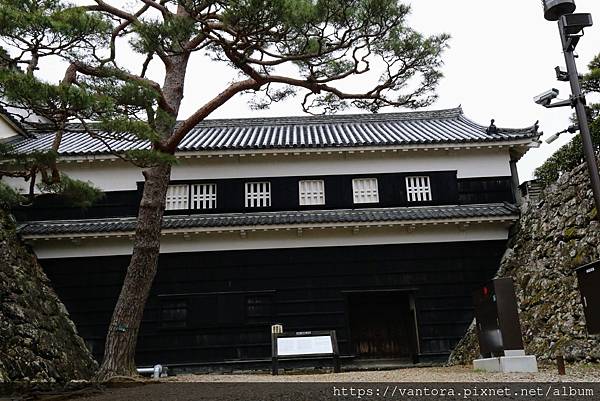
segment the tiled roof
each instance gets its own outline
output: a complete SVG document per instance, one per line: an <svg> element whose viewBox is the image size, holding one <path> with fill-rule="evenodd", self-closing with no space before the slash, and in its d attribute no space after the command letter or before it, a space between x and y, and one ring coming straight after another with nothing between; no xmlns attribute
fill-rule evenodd
<svg viewBox="0 0 600 401"><path fill-rule="evenodd" d="M197 125L183 140L178 147L179 152L223 151L273 149L371 147L439 144L502 142L538 138L537 125L522 129L509 129L499 128L493 132L488 132L487 127L476 124L465 117L460 108L446 110L417 112L322 116L308 116L273 118L206 120ZM149 142L141 141L130 135L116 135L112 133L96 133L102 140L81 132L65 132L58 152L63 155L90 155L124 151L132 149L149 149ZM37 134L36 138L16 140L12 143L18 151L25 152L50 148L54 138L54 134Z"/></svg>
<svg viewBox="0 0 600 401"><path fill-rule="evenodd" d="M240 228L283 225L288 226L339 224L350 224L408 222L425 222L433 220L466 220L496 218L517 219L519 210L513 205L506 203L489 204L385 208L305 211L261 212L238 214L189 215L165 216L162 223L163 230L174 230L220 228ZM91 220L73 220L28 222L19 227L19 231L24 237L39 236L75 236L84 234L130 232L135 230L136 218L114 218Z"/></svg>

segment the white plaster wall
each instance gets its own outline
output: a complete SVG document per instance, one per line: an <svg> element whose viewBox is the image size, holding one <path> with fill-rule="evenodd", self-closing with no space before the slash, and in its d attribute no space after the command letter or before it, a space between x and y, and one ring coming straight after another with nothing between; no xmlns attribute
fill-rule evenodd
<svg viewBox="0 0 600 401"><path fill-rule="evenodd" d="M11 137L17 135L17 131L1 116L0 117L0 139L3 139Z"/></svg>
<svg viewBox="0 0 600 401"><path fill-rule="evenodd" d="M384 153L324 154L245 156L182 159L178 165L173 166L171 180L296 176L409 172L456 170L459 178L506 176L511 176L508 149L499 149L473 149L429 151L389 152ZM74 178L91 182L104 191L131 190L136 189L136 183L143 180L140 169L119 160L92 162L68 163L61 165L61 170ZM26 184L21 180L6 180L13 186L27 189Z"/></svg>
<svg viewBox="0 0 600 401"><path fill-rule="evenodd" d="M270 249L315 247L373 245L473 241L496 240L507 240L509 230L505 224L482 223L472 225L463 230L455 224L419 227L414 232L402 227L361 228L357 233L348 228L303 230L301 237L296 230L264 231L248 232L243 239L239 233L205 234L193 235L186 239L181 235L166 235L161 238L161 253L169 253L261 249ZM39 259L120 255L131 255L132 243L127 237L115 238L82 239L77 241L63 240L42 240L30 241Z"/></svg>

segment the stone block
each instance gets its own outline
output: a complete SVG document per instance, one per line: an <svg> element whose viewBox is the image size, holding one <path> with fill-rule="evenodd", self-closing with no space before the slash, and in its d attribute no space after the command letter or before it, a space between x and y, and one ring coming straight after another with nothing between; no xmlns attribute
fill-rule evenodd
<svg viewBox="0 0 600 401"><path fill-rule="evenodd" d="M518 356L508 356L489 358L476 359L473 362L474 369L489 372L514 373L533 373L538 372L538 369L536 357L531 355L520 355Z"/></svg>

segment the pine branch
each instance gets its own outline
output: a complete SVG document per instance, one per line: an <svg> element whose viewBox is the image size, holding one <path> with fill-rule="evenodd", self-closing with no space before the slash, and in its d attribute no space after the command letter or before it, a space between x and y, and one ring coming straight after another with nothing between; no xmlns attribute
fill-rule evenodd
<svg viewBox="0 0 600 401"><path fill-rule="evenodd" d="M162 16L166 19L173 14L163 5L159 4L152 0L141 0L146 6L151 7L161 12Z"/></svg>
<svg viewBox="0 0 600 401"><path fill-rule="evenodd" d="M98 11L105 12L125 20L129 21L131 23L139 22L138 18L133 14L127 12L121 9L112 6L102 0L95 0L96 4L97 5L81 6L85 9L91 11Z"/></svg>
<svg viewBox="0 0 600 401"><path fill-rule="evenodd" d="M132 14L118 8L112 6L101 0L95 0L97 4L96 5L82 6L81 8L91 11L103 12L115 17L125 20L125 21L115 28L111 36L111 55L110 60L114 60L115 54L113 50L115 40L128 26L133 25L141 26L144 24L140 20L141 16L153 6L148 3L154 3L157 5L155 2L149 1L142 7L136 13ZM162 60L165 67L169 68L171 65L171 61L162 49L155 49L156 55Z"/></svg>
<svg viewBox="0 0 600 401"><path fill-rule="evenodd" d="M251 79L243 81L240 81L232 84L225 90L201 107L194 113L177 127L176 129L166 142L164 148L170 152L174 152L187 133L196 126L199 122L203 120L215 110L221 106L238 93L252 89L257 90L260 88L261 84Z"/></svg>
<svg viewBox="0 0 600 401"><path fill-rule="evenodd" d="M125 81L132 81L153 89L158 96L158 103L161 108L170 114L176 115L175 111L168 102L165 97L161 86L156 82L148 78L136 75L115 67L96 67L77 61L73 61L66 71L65 78L68 82L76 82L76 72L86 75L101 78L116 78Z"/></svg>
<svg viewBox="0 0 600 401"><path fill-rule="evenodd" d="M115 59L116 53L116 40L126 28L136 21L137 21L139 17L143 14L149 9L149 5L145 5L133 15L134 19L132 20L126 20L116 27L111 34L110 47L110 56L106 59L102 61L104 63L116 60Z"/></svg>

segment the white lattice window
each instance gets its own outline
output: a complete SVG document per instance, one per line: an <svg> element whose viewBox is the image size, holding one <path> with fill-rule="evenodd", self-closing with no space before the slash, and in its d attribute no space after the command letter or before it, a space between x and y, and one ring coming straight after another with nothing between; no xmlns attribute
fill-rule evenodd
<svg viewBox="0 0 600 401"><path fill-rule="evenodd" d="M169 185L167 189L166 202L165 210L174 210L189 209L189 185Z"/></svg>
<svg viewBox="0 0 600 401"><path fill-rule="evenodd" d="M406 177L406 181L407 197L409 202L430 201L432 200L430 181L429 176L412 176Z"/></svg>
<svg viewBox="0 0 600 401"><path fill-rule="evenodd" d="M321 205L325 204L325 195L324 180L300 180L299 183L299 205Z"/></svg>
<svg viewBox="0 0 600 401"><path fill-rule="evenodd" d="M217 184L192 184L191 187L191 209L213 209L217 207Z"/></svg>
<svg viewBox="0 0 600 401"><path fill-rule="evenodd" d="M362 203L379 203L378 188L377 178L362 178L360 179L353 179L352 183L353 187L353 198L355 204Z"/></svg>
<svg viewBox="0 0 600 401"><path fill-rule="evenodd" d="M271 206L271 187L270 182L249 182L245 184L245 207L267 207Z"/></svg>

